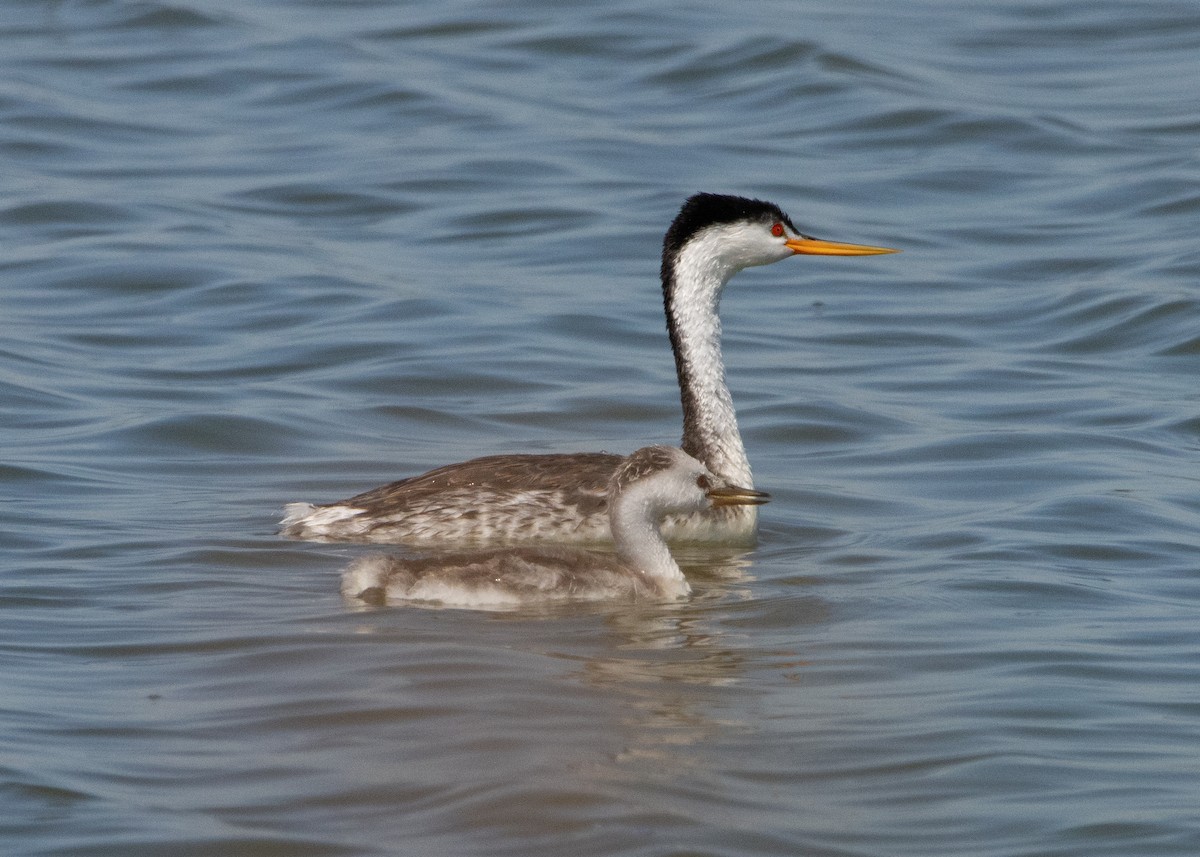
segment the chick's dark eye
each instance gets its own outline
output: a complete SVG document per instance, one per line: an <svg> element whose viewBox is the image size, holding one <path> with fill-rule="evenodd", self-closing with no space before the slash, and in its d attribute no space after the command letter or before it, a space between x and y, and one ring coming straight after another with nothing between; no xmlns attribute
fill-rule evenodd
<svg viewBox="0 0 1200 857"><path fill-rule="evenodd" d="M706 475L699 475L696 480L696 484L700 489L704 490L708 490L710 487L710 483Z"/></svg>
<svg viewBox="0 0 1200 857"><path fill-rule="evenodd" d="M773 236L778 237L782 237L785 233L785 228L781 223L777 222L771 226L771 232Z"/></svg>

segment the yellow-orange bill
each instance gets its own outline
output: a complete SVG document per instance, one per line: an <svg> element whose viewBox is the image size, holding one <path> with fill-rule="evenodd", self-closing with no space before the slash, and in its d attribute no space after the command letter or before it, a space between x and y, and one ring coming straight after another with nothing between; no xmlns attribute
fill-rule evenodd
<svg viewBox="0 0 1200 857"><path fill-rule="evenodd" d="M785 242L785 246L789 247L796 254L842 256L857 256L874 255L895 253L900 251L895 249L834 242L805 237L791 239Z"/></svg>

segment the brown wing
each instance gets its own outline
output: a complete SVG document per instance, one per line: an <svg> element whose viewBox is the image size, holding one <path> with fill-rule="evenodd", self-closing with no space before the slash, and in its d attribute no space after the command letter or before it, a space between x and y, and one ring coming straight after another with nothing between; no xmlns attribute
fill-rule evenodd
<svg viewBox="0 0 1200 857"><path fill-rule="evenodd" d="M411 505L423 506L431 501L468 492L509 494L519 492L559 493L574 500L573 505L593 508L604 505L608 482L623 458L609 453L571 453L567 454L521 454L488 456L445 466L364 492L337 504L366 510L385 509L392 511Z"/></svg>

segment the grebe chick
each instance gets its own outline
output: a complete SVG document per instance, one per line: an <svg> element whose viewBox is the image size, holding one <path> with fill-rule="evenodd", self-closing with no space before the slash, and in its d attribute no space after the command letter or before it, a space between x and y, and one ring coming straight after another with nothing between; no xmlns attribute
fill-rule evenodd
<svg viewBox="0 0 1200 857"><path fill-rule="evenodd" d="M497 455L449 465L327 505L289 504L281 524L281 535L308 540L407 543L567 541L592 542L611 540L606 504L606 485L622 457L604 453ZM771 263L799 254L854 256L893 253L891 249L821 241L802 234L778 205L742 197L702 193L687 199L663 238L661 277L668 332L675 360L683 410L682 448L727 484L752 486L752 476L725 376L720 339L719 300L728 281L743 268ZM663 530L671 540L732 542L753 540L757 520L753 505L716 508L667 522Z"/></svg>
<svg viewBox="0 0 1200 857"><path fill-rule="evenodd" d="M656 446L639 449L621 461L608 480L608 513L616 557L571 547L523 547L411 559L382 555L365 556L352 562L343 572L342 593L348 598L379 604L391 601L428 602L457 607L492 608L570 600L671 599L689 595L691 588L668 548L660 529L664 516L763 504L770 498L765 493L726 484L695 459L676 447Z"/></svg>

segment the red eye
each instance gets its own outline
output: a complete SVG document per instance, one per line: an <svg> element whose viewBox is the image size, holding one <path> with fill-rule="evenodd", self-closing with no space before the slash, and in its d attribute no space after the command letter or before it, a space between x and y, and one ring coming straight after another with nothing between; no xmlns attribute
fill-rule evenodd
<svg viewBox="0 0 1200 857"><path fill-rule="evenodd" d="M771 230L772 235L776 237L782 237L785 233L784 227L781 223L777 222L772 225Z"/></svg>

